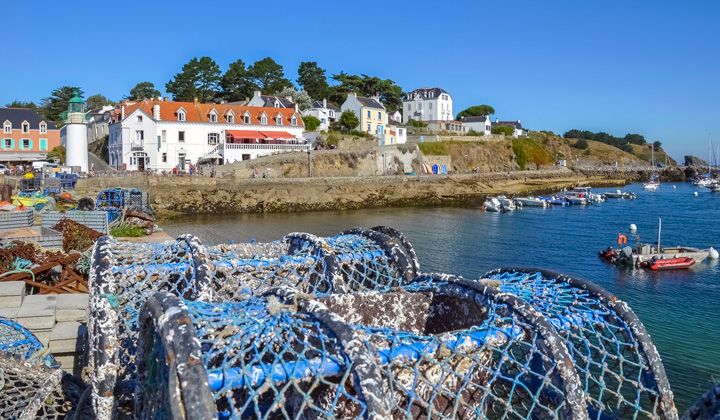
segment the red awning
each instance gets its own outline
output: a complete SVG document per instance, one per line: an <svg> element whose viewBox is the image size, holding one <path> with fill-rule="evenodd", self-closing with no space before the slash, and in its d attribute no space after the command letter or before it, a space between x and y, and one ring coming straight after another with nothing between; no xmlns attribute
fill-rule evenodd
<svg viewBox="0 0 720 420"><path fill-rule="evenodd" d="M263 131L265 132L261 132L265 137L275 139L295 139L295 136L287 132L281 131Z"/></svg>
<svg viewBox="0 0 720 420"><path fill-rule="evenodd" d="M247 130L226 130L226 136L231 135L233 138L238 139L246 138L251 139L264 139L268 136L259 131Z"/></svg>

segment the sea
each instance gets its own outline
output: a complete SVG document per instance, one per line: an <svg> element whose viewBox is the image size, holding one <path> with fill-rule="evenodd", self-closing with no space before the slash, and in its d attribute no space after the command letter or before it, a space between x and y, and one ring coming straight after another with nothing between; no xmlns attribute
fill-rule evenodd
<svg viewBox="0 0 720 420"><path fill-rule="evenodd" d="M486 213L479 208L401 208L273 214L250 214L227 216L195 216L164 223L163 228L174 237L187 232L196 235L206 244L276 240L290 232L307 232L322 236L333 235L351 227L385 225L400 229L413 243L423 272L441 272L476 278L496 267L530 267L545 268L595 282L628 303L646 326L661 356L681 413L716 382L720 380L720 267L718 261L704 261L687 270L660 272L621 269L599 260L598 251L615 244L619 233L625 233L633 241L628 226L635 223L639 239L644 242L657 242L659 220L662 219L661 244L720 248L720 194L684 183L663 183L657 192L645 191L640 183L627 186L622 190L638 193L635 200L611 200L597 205L524 209L508 213ZM599 193L617 188L592 190Z"/></svg>

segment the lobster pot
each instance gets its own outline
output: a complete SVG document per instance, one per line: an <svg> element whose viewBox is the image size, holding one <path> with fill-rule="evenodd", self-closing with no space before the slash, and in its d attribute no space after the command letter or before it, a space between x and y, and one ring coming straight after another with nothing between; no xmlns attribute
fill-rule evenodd
<svg viewBox="0 0 720 420"><path fill-rule="evenodd" d="M60 187L67 190L71 189L75 189L78 177L78 175L74 173L57 173L56 176L60 183Z"/></svg>
<svg viewBox="0 0 720 420"><path fill-rule="evenodd" d="M708 391L697 401L689 408L687 410L683 416L683 420L698 420L711 419L715 420L720 418L720 385L717 385Z"/></svg>
<svg viewBox="0 0 720 420"><path fill-rule="evenodd" d="M0 212L0 231L5 230L29 227L33 226L34 222L34 210L31 208L23 210L16 210L5 212Z"/></svg>
<svg viewBox="0 0 720 420"><path fill-rule="evenodd" d="M52 355L42 353L43 346L33 333L18 323L7 318L0 316L0 354L12 355L22 360L34 365L41 365L51 367L59 367L59 365Z"/></svg>
<svg viewBox="0 0 720 420"><path fill-rule="evenodd" d="M45 195L56 194L60 194L62 188L61 185L60 179L54 178L46 178L44 181L44 187L43 191Z"/></svg>
<svg viewBox="0 0 720 420"><path fill-rule="evenodd" d="M477 285L445 283L410 286L388 293L369 292L353 295L334 295L315 300L290 289L280 289L276 294L235 303L172 302L171 296L159 294L142 309L136 392L136 417L153 417L208 408L211 401L217 418L262 418L369 417L373 418L482 417L582 417L586 413L578 375L573 371L565 344L548 322L517 301L487 294ZM206 381L184 375L194 359L201 359ZM172 350L191 348L183 357ZM176 325L165 323L175 315Z"/></svg>
<svg viewBox="0 0 720 420"><path fill-rule="evenodd" d="M351 290L385 290L408 282L415 274L414 252L408 242L396 231L393 237L379 230L348 232L335 237L321 238L306 234L290 234L283 243L226 245L206 248L193 236L181 236L177 241L158 245L146 245L119 243L107 238L101 238L94 247L94 267L90 274L90 301L91 321L89 326L90 364L94 379L92 383L97 407L106 412L115 405L116 394L125 408L132 406L126 397L131 393L135 372L135 353L137 349L137 316L142 304L157 291L166 291L188 300L213 301L239 301L281 286L294 286L305 293L320 294ZM363 274L373 279L364 281Z"/></svg>
<svg viewBox="0 0 720 420"><path fill-rule="evenodd" d="M594 284L578 279L543 270L532 270L500 269L485 274L484 278L493 283L500 291L517 296L545 316L564 339L588 399L588 409L593 418L600 416L619 418L673 418L677 416L668 380L659 355L642 323L626 303Z"/></svg>
<svg viewBox="0 0 720 420"><path fill-rule="evenodd" d="M152 213L148 192L144 192L138 189L131 189L127 190L123 190L123 200L125 208L135 208L147 212Z"/></svg>

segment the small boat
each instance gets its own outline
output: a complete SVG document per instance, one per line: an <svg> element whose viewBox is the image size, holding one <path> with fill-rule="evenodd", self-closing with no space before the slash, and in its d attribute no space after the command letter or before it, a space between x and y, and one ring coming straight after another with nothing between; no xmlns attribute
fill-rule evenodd
<svg viewBox="0 0 720 420"><path fill-rule="evenodd" d="M490 197L485 200L483 207L486 212L503 212L505 211L501 202L496 198L495 198Z"/></svg>
<svg viewBox="0 0 720 420"><path fill-rule="evenodd" d="M541 199L545 201L551 206L565 206L569 205L568 201L563 197L557 196L550 196L546 197L538 197Z"/></svg>
<svg viewBox="0 0 720 420"><path fill-rule="evenodd" d="M589 202L588 198L586 197L581 193L574 193L570 192L570 193L565 194L564 198L569 204L574 205L587 205Z"/></svg>
<svg viewBox="0 0 720 420"><path fill-rule="evenodd" d="M516 206L512 199L510 199L505 196L502 195L497 197L497 200L502 204L503 208L507 211L514 211L516 208Z"/></svg>
<svg viewBox="0 0 720 420"><path fill-rule="evenodd" d="M688 257L681 257L677 258L654 258L650 260L644 262L639 265L644 268L648 268L654 271L661 271L683 269L687 269L695 264L695 259Z"/></svg>
<svg viewBox="0 0 720 420"><path fill-rule="evenodd" d="M604 202L605 198L603 194L596 194L591 192L591 187L581 186L583 187L576 187L570 192L582 197L586 198L590 202L597 203Z"/></svg>
<svg viewBox="0 0 720 420"><path fill-rule="evenodd" d="M707 185L704 186L709 189L710 189L711 192L720 192L720 183L714 182L716 183L711 183Z"/></svg>
<svg viewBox="0 0 720 420"><path fill-rule="evenodd" d="M604 193L604 194L606 198L621 199L636 199L637 197L638 196L634 193L630 192L624 192L620 190L616 190L615 192L608 192Z"/></svg>
<svg viewBox="0 0 720 420"><path fill-rule="evenodd" d="M516 205L523 207L527 206L530 207L542 207L544 208L548 206L548 203L540 198L531 196L529 197L520 197L514 199Z"/></svg>

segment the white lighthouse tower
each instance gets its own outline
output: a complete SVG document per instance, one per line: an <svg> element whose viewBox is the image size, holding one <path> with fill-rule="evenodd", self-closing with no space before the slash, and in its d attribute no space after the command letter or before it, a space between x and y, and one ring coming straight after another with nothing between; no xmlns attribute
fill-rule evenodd
<svg viewBox="0 0 720 420"><path fill-rule="evenodd" d="M66 160L65 164L68 166L79 166L81 172L87 173L89 168L88 159L88 149L86 125L86 108L84 100L77 94L69 101L69 104L65 128L66 134L65 142L66 152Z"/></svg>

